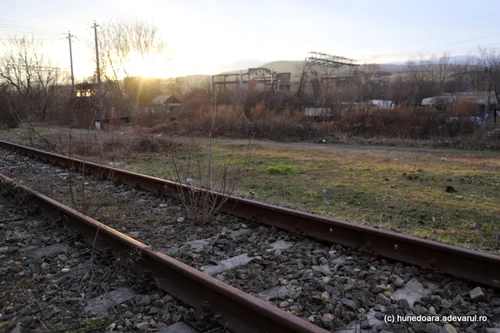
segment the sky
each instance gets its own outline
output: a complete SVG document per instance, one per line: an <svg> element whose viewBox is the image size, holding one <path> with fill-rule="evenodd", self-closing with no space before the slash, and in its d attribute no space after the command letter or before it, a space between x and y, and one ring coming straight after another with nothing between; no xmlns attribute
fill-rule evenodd
<svg viewBox="0 0 500 333"><path fill-rule="evenodd" d="M500 12L500 0L418 0L363 0L351 1L323 0L181 0L92 0L80 1L0 0L0 42L5 42L13 35L30 34L42 40L46 46L45 51L60 67L69 69L69 53L68 40L63 37L70 31L76 37L73 41L73 55L75 78L81 79L91 75L95 66L92 62L94 50L87 44L93 37L92 22L104 25L112 19L145 20L156 25L167 43L169 52L160 57L161 61L154 64L138 66L139 75L174 76L194 74L214 74L235 63L239 64L285 60L303 60L310 50L356 59L360 63L377 63L404 62L411 58L426 57L447 52L453 55L467 55L476 51L479 46L500 48L500 33L496 22Z"/></svg>

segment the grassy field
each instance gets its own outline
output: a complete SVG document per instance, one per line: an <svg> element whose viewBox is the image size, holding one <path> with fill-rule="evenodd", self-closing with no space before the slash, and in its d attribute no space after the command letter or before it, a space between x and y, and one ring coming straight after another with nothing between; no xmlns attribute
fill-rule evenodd
<svg viewBox="0 0 500 333"><path fill-rule="evenodd" d="M227 164L246 170L246 176L234 193L253 198L302 210L312 211L323 216L350 221L359 221L365 224L452 244L500 254L500 154L496 152L479 152L448 150L423 150L315 145L311 144L288 144L260 141L252 143L249 156L247 143L236 140L215 140L212 151L214 171ZM184 148L174 152L138 152L122 153L118 158L121 168L165 178L176 178L172 167L174 159L183 172L188 161L202 164L201 169L205 170L207 142L197 140L198 148L186 144L188 140L177 137L176 141L184 142ZM183 174L181 178L193 178L196 183L199 177L195 171Z"/></svg>
<svg viewBox="0 0 500 333"><path fill-rule="evenodd" d="M312 211L318 214L338 219L362 222L366 224L457 245L475 248L494 253L500 253L500 159L498 154L490 153L452 151L448 152L419 152L362 148L330 147L304 148L291 145L275 146L260 142L253 145L249 160L245 156L247 147L243 144L229 144L219 141L213 148L215 166L220 167L228 162L246 167L247 175L235 192L249 197L302 210ZM167 178L172 176L171 157L165 156L128 158L124 160L128 169ZM177 158L181 161L187 160L186 156Z"/></svg>

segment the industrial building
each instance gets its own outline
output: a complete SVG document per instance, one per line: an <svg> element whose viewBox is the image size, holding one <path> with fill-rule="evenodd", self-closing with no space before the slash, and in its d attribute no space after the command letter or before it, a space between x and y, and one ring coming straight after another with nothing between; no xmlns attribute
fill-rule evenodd
<svg viewBox="0 0 500 333"><path fill-rule="evenodd" d="M355 60L318 52L309 52L302 66L300 76L293 81L291 72L277 72L272 69L260 67L261 68L249 68L245 71L218 74L212 76L212 88L215 93L245 88L251 90L268 90L297 93L298 95L309 94L319 95L321 91L330 91L336 87L343 86L355 75L351 72L346 75L336 75L335 71L344 66L351 68L358 66Z"/></svg>

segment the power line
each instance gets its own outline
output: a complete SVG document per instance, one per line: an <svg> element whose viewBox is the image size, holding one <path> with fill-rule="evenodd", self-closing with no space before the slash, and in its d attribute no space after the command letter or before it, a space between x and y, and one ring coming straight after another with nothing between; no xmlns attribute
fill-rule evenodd
<svg viewBox="0 0 500 333"><path fill-rule="evenodd" d="M82 23L77 23L73 22L69 23L48 23L44 24L32 23L11 23L0 20L0 27L8 28L13 29L35 29L54 30L67 29L69 25L69 27L82 27L85 25Z"/></svg>
<svg viewBox="0 0 500 333"><path fill-rule="evenodd" d="M30 69L49 70L58 70L62 71L66 69L64 69L60 67L47 66L43 66L27 65L21 64L7 63L5 66L8 68L25 68Z"/></svg>
<svg viewBox="0 0 500 333"><path fill-rule="evenodd" d="M60 38L34 38L35 41L42 40L48 40L55 41L60 40ZM0 38L0 41L11 41L15 40L15 38Z"/></svg>
<svg viewBox="0 0 500 333"><path fill-rule="evenodd" d="M500 44L500 42L493 42L495 43L491 43L479 45L464 48L456 49L452 50L453 52L458 53L468 52L475 51L480 47L487 47L491 46L498 45Z"/></svg>
<svg viewBox="0 0 500 333"><path fill-rule="evenodd" d="M495 17L500 13L496 12L494 13L489 13L488 15L484 15L480 17L476 17L476 18L459 22L453 24L440 29L445 30L451 28L456 28L459 23L461 27L463 24L464 23L477 22L475 21L483 20L492 16ZM489 22L491 22L490 20Z"/></svg>
<svg viewBox="0 0 500 333"><path fill-rule="evenodd" d="M68 22L62 21L57 22L27 21L20 21L5 19L0 19L0 33L23 34L43 35L54 36L60 36L62 31L67 30L69 26L74 30L81 30L85 27L83 23Z"/></svg>
<svg viewBox="0 0 500 333"><path fill-rule="evenodd" d="M36 36L45 37L43 38L61 36L67 34L63 31L68 31L68 29L62 29L55 31L28 31L2 30L0 27L0 37L6 39L18 38L22 38L26 37L29 38L33 37L33 38L37 39Z"/></svg>
<svg viewBox="0 0 500 333"><path fill-rule="evenodd" d="M30 21L16 20L4 19L0 19L0 23L2 21L9 22L27 24L46 24L50 25L59 24L65 24L63 25L69 24L73 24L76 22L72 21L56 21L55 23L50 21Z"/></svg>
<svg viewBox="0 0 500 333"><path fill-rule="evenodd" d="M479 24L474 25L474 27L465 26L461 26L455 27L454 31L442 35L434 36L440 38L457 35L462 35L468 33L469 33L474 30L478 30L478 28L490 30L494 30L496 29L495 25L491 26L495 22L490 20L490 21L483 22Z"/></svg>
<svg viewBox="0 0 500 333"><path fill-rule="evenodd" d="M32 34L41 33L57 33L68 29L68 27L53 28L37 27L18 27L1 25L0 23L0 31L12 32L19 33L34 33Z"/></svg>
<svg viewBox="0 0 500 333"><path fill-rule="evenodd" d="M443 52L452 53L450 52L457 53L461 51L471 51L475 49L479 46L490 46L500 44L500 42L490 43L489 44L472 46L467 48L463 48L451 50L447 50L439 51L444 47L452 45L455 45L481 39L486 38L492 37L500 35L500 33L490 34L481 36L477 36L469 39L461 40L450 43L438 45L437 44L429 47L426 49L430 49L433 51L422 51L424 50L417 51L401 52L396 55L401 56L405 55L409 56L414 55L429 55Z"/></svg>
<svg viewBox="0 0 500 333"><path fill-rule="evenodd" d="M480 36L479 36L467 39L453 42L445 44L442 44L429 47L431 48L440 48L448 46L453 45L459 44L482 39L496 36L500 36L500 33L496 33L492 34Z"/></svg>
<svg viewBox="0 0 500 333"><path fill-rule="evenodd" d="M34 28L40 28L46 30L52 30L59 29L63 26L43 26L25 25L18 25L12 24L0 23L0 25L1 27L16 28L22 29L27 28L31 29Z"/></svg>
<svg viewBox="0 0 500 333"><path fill-rule="evenodd" d="M469 23L478 21L482 20L481 24L475 26L477 27L484 27L493 24L490 30L496 30L496 26L493 25L497 22L493 20L484 20L490 18L496 18L496 14L497 16L499 12L489 13L490 14L480 16L473 19L470 19L463 21L456 22L450 25L440 28L434 29L435 32L440 31L447 30L451 28L454 30L451 32L436 36L436 35L432 36L434 40L437 37L439 41L439 39L457 34L458 35L462 35L465 33L460 33L461 28L467 28L466 32L470 32L471 29L466 27L468 26L463 23ZM423 38L419 40L423 42ZM424 38L427 40L430 38ZM486 25L484 24L486 21Z"/></svg>
<svg viewBox="0 0 500 333"><path fill-rule="evenodd" d="M431 37L425 37L417 38L416 42L429 42L429 40L436 40L436 44L429 47L426 49L431 49L440 48L451 45L459 44L481 39L500 35L500 34L495 34L485 35L474 37L468 39L455 41L450 43L439 43L439 40L441 40L445 37L455 35L462 36L467 32L463 33L457 32L457 29L464 27L464 23L469 23L487 19L488 18L494 18L499 12L495 12L471 19L457 22L447 26L440 28L439 27L433 30L436 32L449 29L450 28L454 28L453 32L442 35L435 35ZM483 21L479 26L485 28L490 31L495 31L498 29L493 25L497 22L494 20L487 20L485 25ZM397 54L409 54L407 55L422 53L432 53L437 51L412 51L408 52L401 52ZM371 45L378 45L381 43L375 43ZM368 46L364 43L363 46L365 48ZM486 27L492 25L490 29Z"/></svg>

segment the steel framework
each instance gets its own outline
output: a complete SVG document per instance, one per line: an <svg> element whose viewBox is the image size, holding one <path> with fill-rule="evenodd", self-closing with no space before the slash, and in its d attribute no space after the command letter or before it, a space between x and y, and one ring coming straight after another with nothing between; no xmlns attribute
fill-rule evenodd
<svg viewBox="0 0 500 333"><path fill-rule="evenodd" d="M278 88L277 86L278 82L277 77L276 79L278 73L270 69L266 68L249 68L247 72L233 73L212 75L212 86L215 93L217 87L219 87L218 90L226 91L226 87L227 85L231 86L242 87L247 85L251 81L257 82L263 84L267 88L274 90Z"/></svg>
<svg viewBox="0 0 500 333"><path fill-rule="evenodd" d="M315 98L319 98L321 91L321 85L325 83L327 87L330 81L334 81L335 77L332 76L333 72L343 66L348 66L353 68L359 65L356 60L319 52L309 52L307 58L306 56L304 65L299 84L298 95L300 96L304 94L306 89L306 85L311 84ZM323 75L318 74L318 69L322 69Z"/></svg>
<svg viewBox="0 0 500 333"><path fill-rule="evenodd" d="M305 60L307 64L320 66L328 68L332 68L336 69L345 66L358 66L357 61L353 59L346 58L344 57L331 55L323 53L317 52L309 52Z"/></svg>

